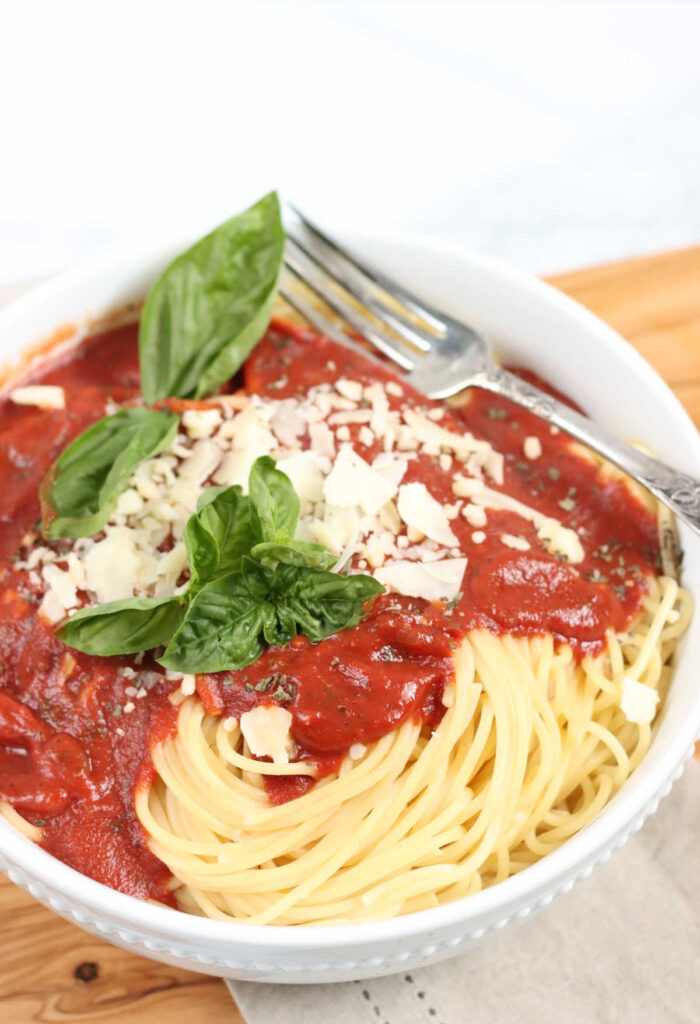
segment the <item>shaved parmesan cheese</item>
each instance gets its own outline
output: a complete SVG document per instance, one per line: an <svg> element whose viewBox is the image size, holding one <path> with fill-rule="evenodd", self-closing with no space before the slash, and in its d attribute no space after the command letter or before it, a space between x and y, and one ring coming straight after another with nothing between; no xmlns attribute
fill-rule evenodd
<svg viewBox="0 0 700 1024"><path fill-rule="evenodd" d="M638 724L647 724L653 721L659 700L659 695L656 690L628 676L623 676L622 689L621 708L628 721Z"/></svg>
<svg viewBox="0 0 700 1024"><path fill-rule="evenodd" d="M56 594L54 590L49 590L45 593L39 608L39 614L49 625L54 625L66 617L66 612Z"/></svg>
<svg viewBox="0 0 700 1024"><path fill-rule="evenodd" d="M318 463L318 456L312 450L306 450L293 453L289 457L279 460L276 467L288 476L302 503L307 502L315 503L323 499L324 477Z"/></svg>
<svg viewBox="0 0 700 1024"><path fill-rule="evenodd" d="M196 680L194 675L190 674L185 674L182 678L180 689L183 695L188 696L195 694L196 684Z"/></svg>
<svg viewBox="0 0 700 1024"><path fill-rule="evenodd" d="M509 548L516 550L525 551L529 550L531 546L525 538L506 533L503 533L500 538L502 543Z"/></svg>
<svg viewBox="0 0 700 1024"><path fill-rule="evenodd" d="M75 552L70 552L67 557L68 569L71 579L77 588L84 588L86 584L86 576L84 566Z"/></svg>
<svg viewBox="0 0 700 1024"><path fill-rule="evenodd" d="M333 506L328 506L325 511L323 520L315 519L309 524L313 539L338 555L345 550L353 552L361 536L360 521L356 508L340 508Z"/></svg>
<svg viewBox="0 0 700 1024"><path fill-rule="evenodd" d="M385 563L385 555L381 543L377 538L374 537L362 550L363 557L372 568L379 568Z"/></svg>
<svg viewBox="0 0 700 1024"><path fill-rule="evenodd" d="M286 710L276 705L262 705L242 714L240 720L240 728L249 749L255 757L270 757L274 763L288 763L291 744L291 733L292 715Z"/></svg>
<svg viewBox="0 0 700 1024"><path fill-rule="evenodd" d="M140 567L140 559L135 546L134 532L125 527L111 527L104 539L94 544L87 553L84 560L87 588L95 593L97 600L100 604L133 596L134 588Z"/></svg>
<svg viewBox="0 0 700 1024"><path fill-rule="evenodd" d="M372 463L372 468L394 483L397 488L400 484L406 471L408 464L405 458L398 457L389 452L382 452L376 456Z"/></svg>
<svg viewBox="0 0 700 1024"><path fill-rule="evenodd" d="M177 480L170 490L169 495L170 501L177 503L189 514L193 513L196 509L197 500L202 491L202 486L195 481L183 479ZM218 483L217 476L214 480Z"/></svg>
<svg viewBox="0 0 700 1024"><path fill-rule="evenodd" d="M304 419L294 407L283 403L277 410L270 421L270 427L281 444L291 448L296 446L298 438L305 432L306 426Z"/></svg>
<svg viewBox="0 0 700 1024"><path fill-rule="evenodd" d="M379 516L380 523L389 531L394 535L398 535L402 529L402 523L395 504L393 500L386 503L380 511Z"/></svg>
<svg viewBox="0 0 700 1024"><path fill-rule="evenodd" d="M318 454L332 458L335 454L335 438L327 423L323 422L314 423L309 426L309 434L312 450L316 451Z"/></svg>
<svg viewBox="0 0 700 1024"><path fill-rule="evenodd" d="M483 480L458 474L454 477L452 488L454 494L460 497L470 498L476 501L478 497L483 497L485 492L488 490ZM480 504L486 504L486 500L481 500Z"/></svg>
<svg viewBox="0 0 700 1024"><path fill-rule="evenodd" d="M331 426L357 424L367 424L371 421L372 413L370 409L359 409L350 411L343 411L335 413L330 416L328 421Z"/></svg>
<svg viewBox="0 0 700 1024"><path fill-rule="evenodd" d="M157 561L156 572L159 579L159 591L156 596L167 596L173 592L179 578L188 566L186 550L183 542L179 541L170 551L166 553Z"/></svg>
<svg viewBox="0 0 700 1024"><path fill-rule="evenodd" d="M533 524L543 544L552 554L565 556L565 560L573 564L583 561L585 553L578 534L572 529L563 526L558 520L544 515L507 494L487 487L484 482L459 475L453 481L453 493L461 497L469 497L473 504L490 509L512 511ZM464 512L465 516L471 506L467 505Z"/></svg>
<svg viewBox="0 0 700 1024"><path fill-rule="evenodd" d="M182 424L188 436L194 439L206 438L213 435L222 422L223 418L220 409L187 409L182 416Z"/></svg>
<svg viewBox="0 0 700 1024"><path fill-rule="evenodd" d="M545 517L536 526L538 536L548 551L563 560L572 563L578 563L584 560L585 553L579 537L575 530L565 527L556 519Z"/></svg>
<svg viewBox="0 0 700 1024"><path fill-rule="evenodd" d="M50 385L30 385L13 389L10 393L10 398L15 404L24 405L33 405L45 409L65 409L65 393L63 387Z"/></svg>
<svg viewBox="0 0 700 1024"><path fill-rule="evenodd" d="M440 449L445 448L455 452L460 458L465 459L473 453L481 453L485 455L493 451L491 445L485 441L478 440L469 433L459 434L449 431L413 409L405 408L402 412L403 418L418 442L422 444L432 445Z"/></svg>
<svg viewBox="0 0 700 1024"><path fill-rule="evenodd" d="M467 564L467 558L454 558L428 563L417 563L406 561L392 562L375 571L374 576L380 583L403 595L427 599L432 601L441 600L454 600L458 595Z"/></svg>
<svg viewBox="0 0 700 1024"><path fill-rule="evenodd" d="M487 455L484 462L484 467L489 476L493 479L496 484L503 485L504 481L504 457L502 453L492 450Z"/></svg>
<svg viewBox="0 0 700 1024"><path fill-rule="evenodd" d="M542 455L542 446L538 437L534 436L529 436L525 438L523 446L523 451L526 458L530 460L535 460Z"/></svg>
<svg viewBox="0 0 700 1024"><path fill-rule="evenodd" d="M363 393L363 385L359 382L345 379L341 379L336 382L335 387L339 394L353 402L360 403Z"/></svg>
<svg viewBox="0 0 700 1024"><path fill-rule="evenodd" d="M409 526L445 546L451 547L458 545L458 539L452 530L445 510L433 497L423 483L415 482L400 486L397 506L400 517Z"/></svg>
<svg viewBox="0 0 700 1024"><path fill-rule="evenodd" d="M325 481L323 491L328 504L343 508L358 506L370 515L374 515L396 494L397 486L374 469L351 449L348 447L341 450L330 473Z"/></svg>
<svg viewBox="0 0 700 1024"><path fill-rule="evenodd" d="M257 407L250 405L244 410L222 426L221 435L225 426L227 435L233 440L233 450L226 455L213 476L215 483L226 485L240 485L247 492L248 479L251 467L258 457L270 454L276 444L274 436L260 416Z"/></svg>
<svg viewBox="0 0 700 1024"><path fill-rule="evenodd" d="M469 502L462 510L462 514L469 524L476 528L480 528L486 525L487 521L486 513L483 507Z"/></svg>
<svg viewBox="0 0 700 1024"><path fill-rule="evenodd" d="M212 440L206 438L197 441L193 447L190 456L181 463L179 471L180 476L201 484L211 476L220 464L221 458L221 448Z"/></svg>
<svg viewBox="0 0 700 1024"><path fill-rule="evenodd" d="M144 508L144 502L143 498L135 488L128 488L119 496L115 510L117 515L128 516L139 513Z"/></svg>
<svg viewBox="0 0 700 1024"><path fill-rule="evenodd" d="M375 435L379 437L383 437L388 426L390 420L388 399L383 385L377 382L364 389L364 396L370 403L372 412L372 416L370 422L370 427Z"/></svg>
<svg viewBox="0 0 700 1024"><path fill-rule="evenodd" d="M62 570L53 564L43 566L42 573L43 577L49 588L56 596L62 607L67 610L76 607L79 603L77 596L77 588L69 572Z"/></svg>

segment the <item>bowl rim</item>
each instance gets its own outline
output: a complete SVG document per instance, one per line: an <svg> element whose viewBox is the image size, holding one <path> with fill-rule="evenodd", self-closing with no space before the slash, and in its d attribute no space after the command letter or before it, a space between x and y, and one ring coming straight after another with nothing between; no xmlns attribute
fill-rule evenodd
<svg viewBox="0 0 700 1024"><path fill-rule="evenodd" d="M202 942L221 950L244 945L250 949L296 952L354 947L440 933L454 925L470 926L500 911L504 917L520 906L532 907L541 895L555 893L566 878L578 879L603 860L618 840L622 841L652 811L651 803L666 792L700 732L700 690L672 742L654 753L653 745L610 803L582 830L523 871L477 893L432 908L385 920L331 925L252 925L241 922L214 920L146 902L113 889L78 872L14 830L7 822L0 820L0 851L27 873L82 910L88 906L95 915L175 941ZM413 232L393 231L338 232L358 248L380 242L423 250L434 257L447 256L499 278L506 289L515 290L537 302L554 307L594 335L639 377L668 417L671 432L682 442L688 470L700 472L700 436L687 412L664 381L634 347L607 323L556 287L494 258L482 256L460 245ZM0 311L0 332L8 331L35 308L69 290L86 285L101 272L131 266L145 268L192 243L191 235L181 240L102 256L32 287ZM645 775L638 774L642 765L651 760ZM683 530L685 547L689 535Z"/></svg>

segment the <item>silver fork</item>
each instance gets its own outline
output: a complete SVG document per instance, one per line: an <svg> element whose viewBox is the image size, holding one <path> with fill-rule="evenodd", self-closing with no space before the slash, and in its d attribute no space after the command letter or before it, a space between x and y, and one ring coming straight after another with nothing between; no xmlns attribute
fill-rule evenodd
<svg viewBox="0 0 700 1024"><path fill-rule="evenodd" d="M511 400L577 439L634 478L687 523L696 533L700 533L700 482L633 448L587 418L497 365L491 358L486 340L472 329L419 299L379 270L359 261L288 203L285 221L287 240L285 260L288 278L306 285L344 319L346 323L402 369L408 382L430 398L446 398L475 385ZM353 338L286 283L282 288L284 298L321 332L353 348L360 347Z"/></svg>

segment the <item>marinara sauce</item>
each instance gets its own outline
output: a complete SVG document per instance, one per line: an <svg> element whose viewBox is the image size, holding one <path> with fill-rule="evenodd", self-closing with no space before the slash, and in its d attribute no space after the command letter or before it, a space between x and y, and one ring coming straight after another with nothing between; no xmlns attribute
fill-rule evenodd
<svg viewBox="0 0 700 1024"><path fill-rule="evenodd" d="M386 593L378 597L358 626L315 645L300 635L284 648L271 647L247 669L197 677L197 693L210 714L239 716L282 688L300 758L313 761L319 776L335 770L352 744L372 742L413 716L434 727L444 712L442 693L453 674L451 652L465 631L477 627L517 635L553 634L579 657L602 650L606 629L623 629L640 608L645 576L660 569L656 519L619 480L609 477L546 424L501 398L473 389L460 408L445 409L441 425L486 439L505 456L503 491L579 532L586 558L573 569L542 549L533 526L512 512L488 510L488 529L483 537L460 516L450 523L468 560L462 591L449 608ZM105 413L105 401L124 402L138 395L137 324L101 332L31 373L25 382L61 385L66 395L65 410L43 410L0 401L0 701L0 797L43 830L42 846L86 875L129 894L173 904L168 870L150 851L134 810L134 791L152 780L151 748L175 731L177 713L168 699L178 682L168 681L156 662L147 657L89 657L64 646L37 614L43 588L39 576L15 567L22 546L30 545L39 527L38 485L49 466L71 440ZM365 383L395 379L389 370L308 330L276 319L244 368L244 387L267 398L302 397L310 387L345 377ZM441 503L453 503L453 471L422 453L409 462L404 482L421 481ZM308 777L269 779L270 800L275 804L302 794L313 784ZM370 462L380 445L361 446L358 427L349 427L357 452ZM505 548L498 537L514 533L530 544L528 551ZM523 456L526 437L538 439L542 454L533 460ZM405 388L403 397L389 401L428 405L425 398Z"/></svg>

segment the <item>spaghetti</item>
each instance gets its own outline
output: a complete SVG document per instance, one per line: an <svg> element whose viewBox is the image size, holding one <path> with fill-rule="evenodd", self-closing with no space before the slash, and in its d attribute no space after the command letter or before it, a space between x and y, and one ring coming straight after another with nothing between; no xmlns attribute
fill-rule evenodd
<svg viewBox="0 0 700 1024"><path fill-rule="evenodd" d="M692 600L676 581L670 520L607 468L539 420L495 397L474 390L459 409L429 401L362 356L286 321L277 320L244 367L244 388L202 403L176 402L180 429L171 445L139 466L100 534L49 544L36 533L38 482L66 441L104 412L105 394L124 406L138 398L135 326L123 326L86 340L74 354L42 367L30 383L65 391L65 409L31 410L0 403L0 469L10 483L0 498L2 688L0 692L0 812L15 828L82 872L125 892L218 919L291 926L383 919L465 897L527 868L591 822L643 758L672 675L674 649L692 614ZM66 648L53 632L77 608L128 597L166 599L182 593L189 580L182 532L206 489L244 483L254 459L271 455L290 478L299 498L298 539L330 550L335 572L372 574L386 588L356 624L312 644L301 632L285 645L272 644L249 666L194 675L162 670L159 650L110 658Z"/></svg>
<svg viewBox="0 0 700 1024"><path fill-rule="evenodd" d="M663 694L668 686L673 651L692 614L689 596L668 576L651 582L640 617L625 634L608 633L605 653L577 662L568 646L556 648L552 637L496 637L480 630L469 634L455 653L455 674L444 718L433 732L412 720L368 747L359 758L345 757L336 776L324 778L311 792L278 807L270 806L262 783L265 772L305 772L304 767L262 764L248 755L239 728L206 713L197 697L187 697L180 708L177 735L153 751L158 780L136 795L137 813L151 839L151 847L179 881L178 902L183 909L215 918L279 924L339 923L388 918L466 896L520 871L563 843L595 817L637 766L650 744L650 725L630 723L620 707L623 676L635 679Z"/></svg>

